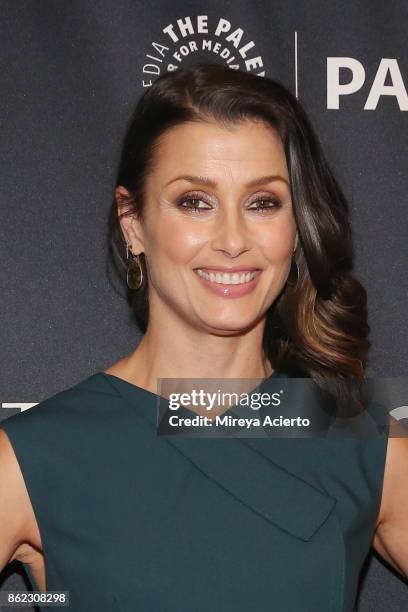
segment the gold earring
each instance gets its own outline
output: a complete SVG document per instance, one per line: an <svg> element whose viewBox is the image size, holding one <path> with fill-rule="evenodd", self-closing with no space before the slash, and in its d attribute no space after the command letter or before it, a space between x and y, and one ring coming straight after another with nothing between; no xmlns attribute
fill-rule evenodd
<svg viewBox="0 0 408 612"><path fill-rule="evenodd" d="M128 266L126 278L127 284L128 287L133 290L138 290L142 287L144 278L143 270L140 259L140 255L132 256L131 260ZM129 250L130 244L126 241L126 258L129 259Z"/></svg>

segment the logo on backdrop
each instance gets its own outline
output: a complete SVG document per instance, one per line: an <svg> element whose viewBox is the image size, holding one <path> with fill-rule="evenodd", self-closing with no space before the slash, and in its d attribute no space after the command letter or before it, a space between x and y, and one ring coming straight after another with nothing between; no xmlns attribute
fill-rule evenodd
<svg viewBox="0 0 408 612"><path fill-rule="evenodd" d="M215 61L222 61L230 68L254 73L258 76L265 76L263 59L257 52L255 43L244 29L224 18L211 19L208 15L198 15L194 17L187 16L167 25L163 28L160 40L152 40L151 49L145 56L146 60L143 66L143 74L142 83L143 87L150 87L155 79L163 72L177 70L184 61L204 61L203 56L212 56Z"/></svg>
<svg viewBox="0 0 408 612"><path fill-rule="evenodd" d="M396 106L401 111L408 111L408 96L397 59L381 58L373 82L368 82L363 64L355 58L349 57L327 57L327 109L339 109L341 97L352 95L361 90L365 93L366 98L363 110L376 110L382 96L392 96L395 100ZM342 84L340 80L340 70L347 71L347 79Z"/></svg>
<svg viewBox="0 0 408 612"><path fill-rule="evenodd" d="M180 18L162 28L160 38L152 41L150 50L146 53L143 67L142 87L150 87L158 76L164 72L177 70L184 62L201 61L210 55L214 60L223 62L231 68L255 73L259 76L265 76L263 57L257 52L255 42L245 30L229 20L221 17L212 19L207 15L197 15ZM395 100L396 106L401 111L408 111L408 96L397 58L381 58L373 80L367 80L364 66L356 57L326 57L327 67L326 87L327 95L327 109L339 110L342 99L361 91L366 95L363 110L376 110L383 96L392 96ZM298 39L295 31L295 60L296 98L298 94Z"/></svg>

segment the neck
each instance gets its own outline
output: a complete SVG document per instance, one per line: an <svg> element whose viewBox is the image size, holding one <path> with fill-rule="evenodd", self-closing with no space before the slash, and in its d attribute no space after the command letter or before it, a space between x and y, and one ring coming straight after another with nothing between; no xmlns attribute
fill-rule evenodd
<svg viewBox="0 0 408 612"><path fill-rule="evenodd" d="M176 331L177 325L151 325L135 350L120 361L121 376L129 381L153 392L157 392L157 378L220 379L228 378L237 379L265 379L272 374L273 368L262 352L263 325L256 326L246 333L231 335L219 335L193 330L180 329Z"/></svg>

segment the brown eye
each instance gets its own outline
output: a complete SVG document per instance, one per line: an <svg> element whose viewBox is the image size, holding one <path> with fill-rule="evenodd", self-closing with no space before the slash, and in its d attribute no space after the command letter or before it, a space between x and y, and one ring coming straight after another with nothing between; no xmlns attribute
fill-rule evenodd
<svg viewBox="0 0 408 612"><path fill-rule="evenodd" d="M252 203L256 204L260 202L260 205L255 207L249 207L248 210L255 210L261 212L261 213L268 212L277 208L280 208L282 204L280 200L276 199L266 198L261 198Z"/></svg>
<svg viewBox="0 0 408 612"><path fill-rule="evenodd" d="M212 208L208 206L199 206L198 203L206 204L202 198L198 196L189 196L180 198L177 202L177 206L191 213L201 213L206 210L210 210Z"/></svg>

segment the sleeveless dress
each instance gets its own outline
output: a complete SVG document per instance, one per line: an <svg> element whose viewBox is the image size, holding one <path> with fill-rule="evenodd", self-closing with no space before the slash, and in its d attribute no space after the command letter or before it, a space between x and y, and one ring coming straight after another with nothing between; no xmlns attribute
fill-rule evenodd
<svg viewBox="0 0 408 612"><path fill-rule="evenodd" d="M98 372L25 411L4 419L0 425L9 437L22 472L39 527L45 559L47 591L69 590L71 612L306 612L352 612L357 592L359 572L369 551L380 505L389 429L387 425L380 436L363 438L217 438L156 435L156 394L105 372ZM33 589L39 590L27 564L23 564ZM275 371L270 378L289 378L290 374Z"/></svg>

